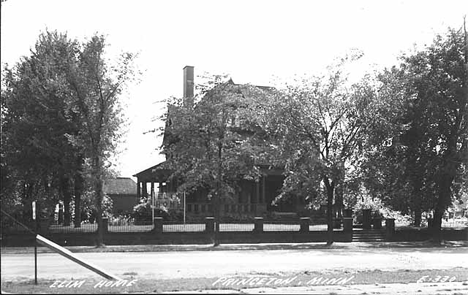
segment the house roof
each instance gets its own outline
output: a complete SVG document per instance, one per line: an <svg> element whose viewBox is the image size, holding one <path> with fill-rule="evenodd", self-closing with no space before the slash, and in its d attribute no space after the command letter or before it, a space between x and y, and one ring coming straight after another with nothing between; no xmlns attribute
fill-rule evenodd
<svg viewBox="0 0 468 295"><path fill-rule="evenodd" d="M117 177L119 178L111 179L106 179L104 185L104 190L107 194L122 195L135 194L136 196L137 189L137 185L135 181L133 179L125 177Z"/></svg>
<svg viewBox="0 0 468 295"><path fill-rule="evenodd" d="M173 171L169 166L167 161L158 164L140 172L132 176L139 178L137 179L140 181L160 181L165 182L171 175ZM245 87L251 87L259 89L265 92L271 92L276 90L276 88L268 86L264 86L245 84L235 84L231 77L230 79L222 84L227 85L237 86L230 91L235 91L241 94L247 96L251 94L247 91ZM272 165L262 164L261 168L263 172L269 175L278 174L278 175L282 173L283 169L271 166ZM163 138L163 147L169 139L170 135L167 131L166 127ZM165 123L168 124L171 111L171 106L169 105L167 110L168 114L168 121Z"/></svg>
<svg viewBox="0 0 468 295"><path fill-rule="evenodd" d="M134 177L136 177L141 181L160 181L165 182L170 176L173 172L173 171L169 166L167 161L163 161L165 162L160 163L142 171L134 175Z"/></svg>

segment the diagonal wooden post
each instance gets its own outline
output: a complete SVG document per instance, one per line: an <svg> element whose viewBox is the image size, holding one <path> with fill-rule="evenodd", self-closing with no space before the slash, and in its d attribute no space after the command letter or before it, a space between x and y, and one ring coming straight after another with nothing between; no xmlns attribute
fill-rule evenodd
<svg viewBox="0 0 468 295"><path fill-rule="evenodd" d="M41 244L47 247L53 251L63 256L96 273L109 280L120 280L120 278L108 273L100 268L95 266L88 262L86 262L67 249L43 237L39 235L36 235L36 241Z"/></svg>

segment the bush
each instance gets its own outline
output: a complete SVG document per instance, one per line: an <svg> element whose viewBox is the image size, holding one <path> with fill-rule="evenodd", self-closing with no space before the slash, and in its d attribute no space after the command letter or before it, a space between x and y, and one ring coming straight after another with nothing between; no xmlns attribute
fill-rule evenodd
<svg viewBox="0 0 468 295"><path fill-rule="evenodd" d="M133 216L134 220L135 225L148 225L152 224L152 209L150 204L148 203L141 203L133 207L132 218Z"/></svg>
<svg viewBox="0 0 468 295"><path fill-rule="evenodd" d="M140 203L134 207L133 212L131 216L134 219L135 225L145 225L152 224L152 220L153 214L152 209L150 203ZM164 221L170 221L179 222L183 221L183 212L174 210L167 210L164 208L158 208L154 210L154 217L162 217Z"/></svg>
<svg viewBox="0 0 468 295"><path fill-rule="evenodd" d="M122 214L115 216L111 215L107 218L109 218L109 225L114 226L126 226L133 225L134 223L134 218L132 218L132 216L128 214Z"/></svg>

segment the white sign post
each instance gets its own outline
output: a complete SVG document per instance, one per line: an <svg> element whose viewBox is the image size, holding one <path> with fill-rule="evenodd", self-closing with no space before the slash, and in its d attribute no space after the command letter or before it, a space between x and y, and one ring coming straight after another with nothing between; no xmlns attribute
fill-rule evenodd
<svg viewBox="0 0 468 295"><path fill-rule="evenodd" d="M36 201L33 201L32 204L32 219L35 220L36 220Z"/></svg>
<svg viewBox="0 0 468 295"><path fill-rule="evenodd" d="M38 283L37 276L37 241L35 241L34 246L35 270L35 285L39 284ZM35 231L37 235L38 226L37 228L36 213L36 201L33 201L32 204L32 218L35 222L34 221L35 227Z"/></svg>

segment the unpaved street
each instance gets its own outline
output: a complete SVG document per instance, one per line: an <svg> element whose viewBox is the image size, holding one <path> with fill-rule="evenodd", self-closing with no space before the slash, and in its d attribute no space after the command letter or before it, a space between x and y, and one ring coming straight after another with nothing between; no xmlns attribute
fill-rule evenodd
<svg viewBox="0 0 468 295"><path fill-rule="evenodd" d="M160 279L189 278L212 278L232 275L255 274L278 274L290 272L313 271L326 272L336 270L352 270L356 271L371 270L391 271L398 270L441 270L459 267L468 269L468 254L466 246L458 248L394 248L336 249L313 249L267 250L190 251L177 252L173 251L163 252L140 252L78 253L80 257L118 276L131 274L140 277ZM38 258L38 269L39 277L53 279L76 279L96 276L87 269L72 262L57 254L51 253L39 253ZM2 253L1 262L2 281L34 277L34 257L31 251L27 254L14 254Z"/></svg>

